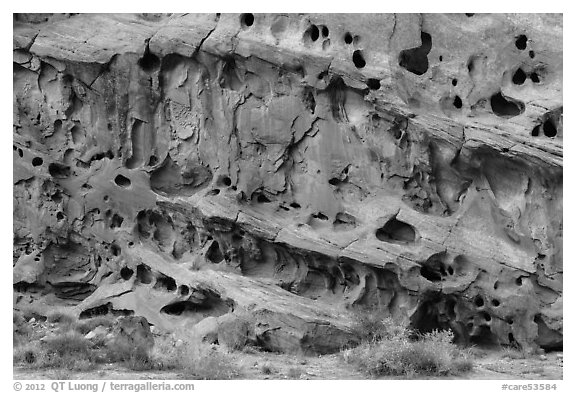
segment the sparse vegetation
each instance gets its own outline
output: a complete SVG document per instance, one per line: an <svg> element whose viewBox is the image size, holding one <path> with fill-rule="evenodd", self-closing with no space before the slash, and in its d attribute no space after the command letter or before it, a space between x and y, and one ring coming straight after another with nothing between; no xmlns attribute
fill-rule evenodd
<svg viewBox="0 0 576 393"><path fill-rule="evenodd" d="M173 370L184 372L186 379L229 379L241 377L240 368L236 366L231 356L215 347L204 343L181 342L178 346L171 336L156 337L154 348L149 352L146 348L129 346L113 340L107 339L105 335L96 335L89 340L83 336L101 326L108 330L115 323L111 317L99 317L78 321L71 315L57 311L48 315L44 326L34 329L21 313L14 313L14 346L13 359L15 364L41 369L84 371L93 369L100 363L117 363L133 371L154 370L158 371ZM41 333L38 329L45 329Z"/></svg>
<svg viewBox="0 0 576 393"><path fill-rule="evenodd" d="M347 350L343 352L344 359L355 366L363 372L371 376L401 376L412 377L420 375L458 375L471 370L473 366L470 355L453 343L453 334L449 331L436 331L422 335L416 335L405 326L389 317L382 319L378 324L375 315L361 318L357 324L357 330L364 342L356 348Z"/></svg>

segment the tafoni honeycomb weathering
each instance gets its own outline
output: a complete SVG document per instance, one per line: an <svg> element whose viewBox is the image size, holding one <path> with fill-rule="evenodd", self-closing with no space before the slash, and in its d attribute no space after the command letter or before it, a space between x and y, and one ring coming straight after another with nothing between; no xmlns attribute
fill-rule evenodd
<svg viewBox="0 0 576 393"><path fill-rule="evenodd" d="M422 332L452 328L458 343L562 348L562 109L562 16L521 14L244 14L19 14L14 17L13 167L14 227L14 308L32 303L46 308L67 306L82 319L109 313L142 316L158 329L226 341L231 334L238 345L250 343L276 352L330 353L357 342L351 328L353 308L382 311Z"/></svg>

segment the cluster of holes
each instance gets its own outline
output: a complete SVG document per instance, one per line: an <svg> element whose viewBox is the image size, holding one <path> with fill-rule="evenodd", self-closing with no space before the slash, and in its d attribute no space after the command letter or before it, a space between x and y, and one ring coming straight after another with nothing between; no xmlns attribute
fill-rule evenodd
<svg viewBox="0 0 576 393"><path fill-rule="evenodd" d="M514 74L512 78L512 82L517 85L523 85L526 80L528 76L527 75L521 68L518 68L518 69ZM540 79L539 75L535 72L531 72L529 76L530 80L534 83L540 83Z"/></svg>
<svg viewBox="0 0 576 393"><path fill-rule="evenodd" d="M324 221L327 221L328 219L328 217L326 215L321 212L319 212L312 214L311 217L314 218Z"/></svg>
<svg viewBox="0 0 576 393"><path fill-rule="evenodd" d="M542 124L540 124L534 127L531 134L533 136L539 136L540 134L541 129L546 137L553 138L557 136L557 128L552 119L548 119Z"/></svg>
<svg viewBox="0 0 576 393"><path fill-rule="evenodd" d="M241 25L243 28L247 28L251 27L254 23L254 15L251 13L244 13L240 15L240 19Z"/></svg>
<svg viewBox="0 0 576 393"><path fill-rule="evenodd" d="M316 42L320 37L320 33L321 34L323 38L327 38L329 34L329 30L327 26L323 25L320 26L320 28L316 25L312 24L305 32L304 34L305 38L309 38L312 42Z"/></svg>

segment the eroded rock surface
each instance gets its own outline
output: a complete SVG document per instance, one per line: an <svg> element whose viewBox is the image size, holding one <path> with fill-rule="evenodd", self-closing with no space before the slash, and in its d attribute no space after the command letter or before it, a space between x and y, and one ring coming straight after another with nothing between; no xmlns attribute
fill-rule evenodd
<svg viewBox="0 0 576 393"><path fill-rule="evenodd" d="M328 353L354 343L349 309L355 306L376 307L422 331L450 327L462 343L562 347L562 15L449 14L298 15L230 14L39 14L14 16L14 284L16 309L24 304L69 305L82 319L109 313L141 316L158 328L225 340L233 347L251 342L272 351Z"/></svg>

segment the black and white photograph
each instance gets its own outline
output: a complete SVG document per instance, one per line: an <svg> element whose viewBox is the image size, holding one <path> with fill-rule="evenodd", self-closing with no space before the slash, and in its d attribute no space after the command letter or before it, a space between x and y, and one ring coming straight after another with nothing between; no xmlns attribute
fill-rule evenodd
<svg viewBox="0 0 576 393"><path fill-rule="evenodd" d="M386 381L499 380L490 390L560 390L563 377L563 13L351 12L259 12L245 4L247 12L191 13L88 12L84 13L13 13L12 176L12 243L13 391L100 391L136 389L125 380L140 384L140 391L212 391L206 380L312 381L371 380L383 389Z"/></svg>

